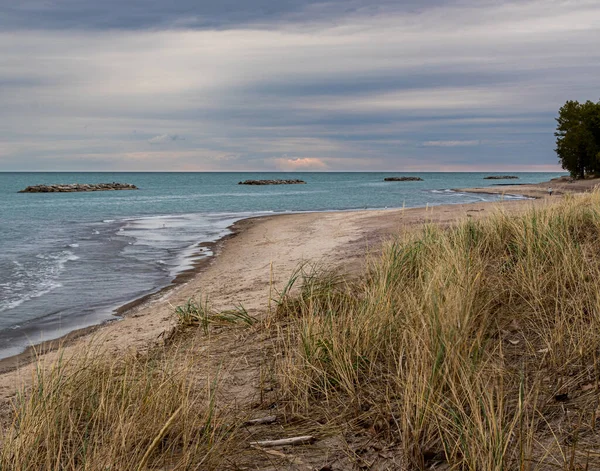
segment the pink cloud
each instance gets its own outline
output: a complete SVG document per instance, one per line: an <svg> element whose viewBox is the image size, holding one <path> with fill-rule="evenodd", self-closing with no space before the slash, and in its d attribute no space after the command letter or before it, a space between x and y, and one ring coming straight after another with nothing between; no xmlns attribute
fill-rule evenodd
<svg viewBox="0 0 600 471"><path fill-rule="evenodd" d="M289 158L283 157L275 159L275 165L282 170L322 170L327 168L328 166L322 159L318 158L309 157L297 158Z"/></svg>

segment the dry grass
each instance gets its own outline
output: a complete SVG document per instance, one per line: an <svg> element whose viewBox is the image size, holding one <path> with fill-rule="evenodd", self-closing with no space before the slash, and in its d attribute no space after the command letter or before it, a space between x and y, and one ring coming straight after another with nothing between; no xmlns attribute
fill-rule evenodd
<svg viewBox="0 0 600 471"><path fill-rule="evenodd" d="M432 226L389 244L378 260L374 260L364 281L350 284L323 272L297 275L293 279L304 282L299 294L284 296L280 304L279 348L281 354L277 369L287 409L291 414L311 416L320 415L341 426L363 429L379 439L398 444L407 469L436 468L469 470L598 469L599 439L596 428L599 372L596 359L600 351L600 193L568 198L556 206L532 209L520 216L499 213L480 221L466 221L448 230Z"/></svg>
<svg viewBox="0 0 600 471"><path fill-rule="evenodd" d="M193 364L172 352L168 356L157 351L142 357L127 355L120 360L104 354L58 362L53 365L39 365L31 389L16 400L13 425L2 437L3 444L0 454L0 470L76 470L219 469L232 445L236 433L235 418L218 408L215 399L217 378L201 388L192 380Z"/></svg>
<svg viewBox="0 0 600 471"><path fill-rule="evenodd" d="M235 308L218 312L212 309L208 299L198 296L197 298L188 300L186 304L175 308L175 313L177 317L179 327L184 328L195 326L201 327L204 334L208 335L210 326L229 326L239 324L247 326L251 326L258 321L249 314L242 304L238 304Z"/></svg>

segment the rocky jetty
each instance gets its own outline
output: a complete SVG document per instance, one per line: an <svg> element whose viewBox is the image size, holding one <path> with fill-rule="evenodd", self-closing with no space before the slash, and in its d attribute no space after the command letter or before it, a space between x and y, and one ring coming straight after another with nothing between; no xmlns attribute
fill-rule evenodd
<svg viewBox="0 0 600 471"><path fill-rule="evenodd" d="M389 182L396 182L401 181L399 182L408 181L423 181L423 179L419 177L408 177L404 176L402 177L388 177L384 178L384 181Z"/></svg>
<svg viewBox="0 0 600 471"><path fill-rule="evenodd" d="M249 180L241 181L237 184L242 185L273 185L294 184L306 184L306 182L302 180L296 179L290 179L288 180Z"/></svg>
<svg viewBox="0 0 600 471"><path fill-rule="evenodd" d="M508 175L491 175L493 176L488 176L484 177L484 179L491 180L497 180L512 179L516 179L520 178L518 176Z"/></svg>
<svg viewBox="0 0 600 471"><path fill-rule="evenodd" d="M80 192L103 191L126 190L137 190L138 188L134 184L118 183L112 183L86 184L81 184L77 183L73 184L63 184L43 185L29 186L23 190L19 191L19 193L39 193L62 192Z"/></svg>

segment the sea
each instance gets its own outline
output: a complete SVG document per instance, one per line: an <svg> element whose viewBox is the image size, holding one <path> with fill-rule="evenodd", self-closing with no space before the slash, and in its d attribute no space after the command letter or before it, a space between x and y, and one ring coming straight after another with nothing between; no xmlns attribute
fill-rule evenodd
<svg viewBox="0 0 600 471"><path fill-rule="evenodd" d="M60 337L71 331L110 321L117 321L116 308L169 286L177 275L193 267L198 260L214 255L203 244L229 235L231 225L241 219L279 213L415 207L499 200L499 195L460 193L452 189L494 185L504 181L483 179L488 173L262 173L0 173L0 359L20 353L28 346ZM57 193L33 194L17 192L30 185L117 182L135 184L140 190L79 193ZM237 183L247 179L303 179L307 185L247 186ZM506 183L539 183L561 175L557 173L513 173L520 178ZM423 182L383 182L384 177L397 175L420 176ZM505 199L519 199L519 195L504 195Z"/></svg>

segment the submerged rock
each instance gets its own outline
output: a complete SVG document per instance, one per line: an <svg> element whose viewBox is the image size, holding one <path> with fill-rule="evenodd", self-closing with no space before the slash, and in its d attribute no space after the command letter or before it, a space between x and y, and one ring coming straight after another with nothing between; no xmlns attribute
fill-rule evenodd
<svg viewBox="0 0 600 471"><path fill-rule="evenodd" d="M519 177L518 176L508 175L494 175L490 176L487 176L483 178L486 179L495 180L510 179L519 179Z"/></svg>
<svg viewBox="0 0 600 471"><path fill-rule="evenodd" d="M293 184L306 184L306 182L302 180L296 179L290 179L288 180L249 180L241 181L237 184L242 185L272 185Z"/></svg>
<svg viewBox="0 0 600 471"><path fill-rule="evenodd" d="M384 181L423 181L423 179L419 177L408 177L405 176L401 177L388 177L384 178Z"/></svg>
<svg viewBox="0 0 600 471"><path fill-rule="evenodd" d="M78 192L101 191L126 190L137 190L138 188L134 184L118 183L113 182L114 183L85 184L63 184L43 185L29 186L23 190L19 191L19 193L39 193L62 192Z"/></svg>

